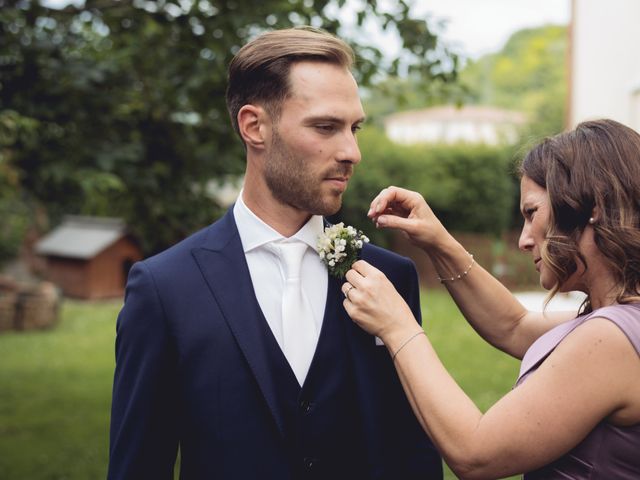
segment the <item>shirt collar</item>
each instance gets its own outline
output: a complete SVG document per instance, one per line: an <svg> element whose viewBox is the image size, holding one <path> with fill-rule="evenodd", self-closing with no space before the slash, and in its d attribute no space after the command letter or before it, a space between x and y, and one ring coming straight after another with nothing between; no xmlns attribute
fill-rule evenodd
<svg viewBox="0 0 640 480"><path fill-rule="evenodd" d="M296 240L303 242L316 251L318 236L323 232L324 224L323 217L319 215L313 215L305 224L302 228L289 238L283 236L263 221L248 208L242 199L243 191L241 191L233 208L233 212L240 237L243 247L245 253L267 244L274 242Z"/></svg>

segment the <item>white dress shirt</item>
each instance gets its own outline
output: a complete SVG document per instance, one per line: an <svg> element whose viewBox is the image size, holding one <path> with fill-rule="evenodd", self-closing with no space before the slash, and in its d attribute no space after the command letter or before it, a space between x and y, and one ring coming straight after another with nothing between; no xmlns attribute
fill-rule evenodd
<svg viewBox="0 0 640 480"><path fill-rule="evenodd" d="M312 216L306 224L289 239L283 236L257 217L246 205L242 199L242 190L234 206L233 211L257 300L269 326L281 349L283 348L282 315L282 302L285 279L284 269L280 258L268 245L295 239L309 246L302 260L301 277L302 289L311 306L318 337L321 330L325 307L328 285L327 268L321 261L316 250L318 235L325 229L322 216Z"/></svg>

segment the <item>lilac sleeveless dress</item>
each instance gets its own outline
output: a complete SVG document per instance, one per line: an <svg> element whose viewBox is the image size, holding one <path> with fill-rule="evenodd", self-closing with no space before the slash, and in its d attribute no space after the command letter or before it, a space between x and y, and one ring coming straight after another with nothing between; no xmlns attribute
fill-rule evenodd
<svg viewBox="0 0 640 480"><path fill-rule="evenodd" d="M606 480L640 480L640 424L627 427L617 427L604 421L594 428L580 444L554 462L537 470L524 475L524 480ZM616 324L627 336L640 356L640 303L608 306L559 325L543 335L531 345L523 359L518 380L516 386L526 380L527 376L535 370L567 335L577 327L592 318L597 317L605 318ZM640 381L640 379L629 379L630 382Z"/></svg>

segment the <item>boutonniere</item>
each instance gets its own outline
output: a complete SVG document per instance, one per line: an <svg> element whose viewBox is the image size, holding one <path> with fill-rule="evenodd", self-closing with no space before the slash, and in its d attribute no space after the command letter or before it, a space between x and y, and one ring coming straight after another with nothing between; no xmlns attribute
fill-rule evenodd
<svg viewBox="0 0 640 480"><path fill-rule="evenodd" d="M327 266L329 273L336 278L343 278L352 265L358 258L359 253L365 243L369 243L369 239L360 231L351 226L345 226L342 222L325 228L322 234L319 235L318 240L317 247L320 258Z"/></svg>

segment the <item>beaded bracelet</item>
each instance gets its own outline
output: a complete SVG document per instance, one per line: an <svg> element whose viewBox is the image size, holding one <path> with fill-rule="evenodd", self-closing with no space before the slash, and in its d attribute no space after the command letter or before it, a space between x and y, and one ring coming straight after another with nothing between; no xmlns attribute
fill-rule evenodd
<svg viewBox="0 0 640 480"><path fill-rule="evenodd" d="M469 254L470 258L471 258L471 262L467 268L460 274L456 275L458 276L453 276L449 278L443 278L439 276L437 278L440 283L451 282L453 282L462 278L466 276L469 272L475 263L475 260L472 254Z"/></svg>

